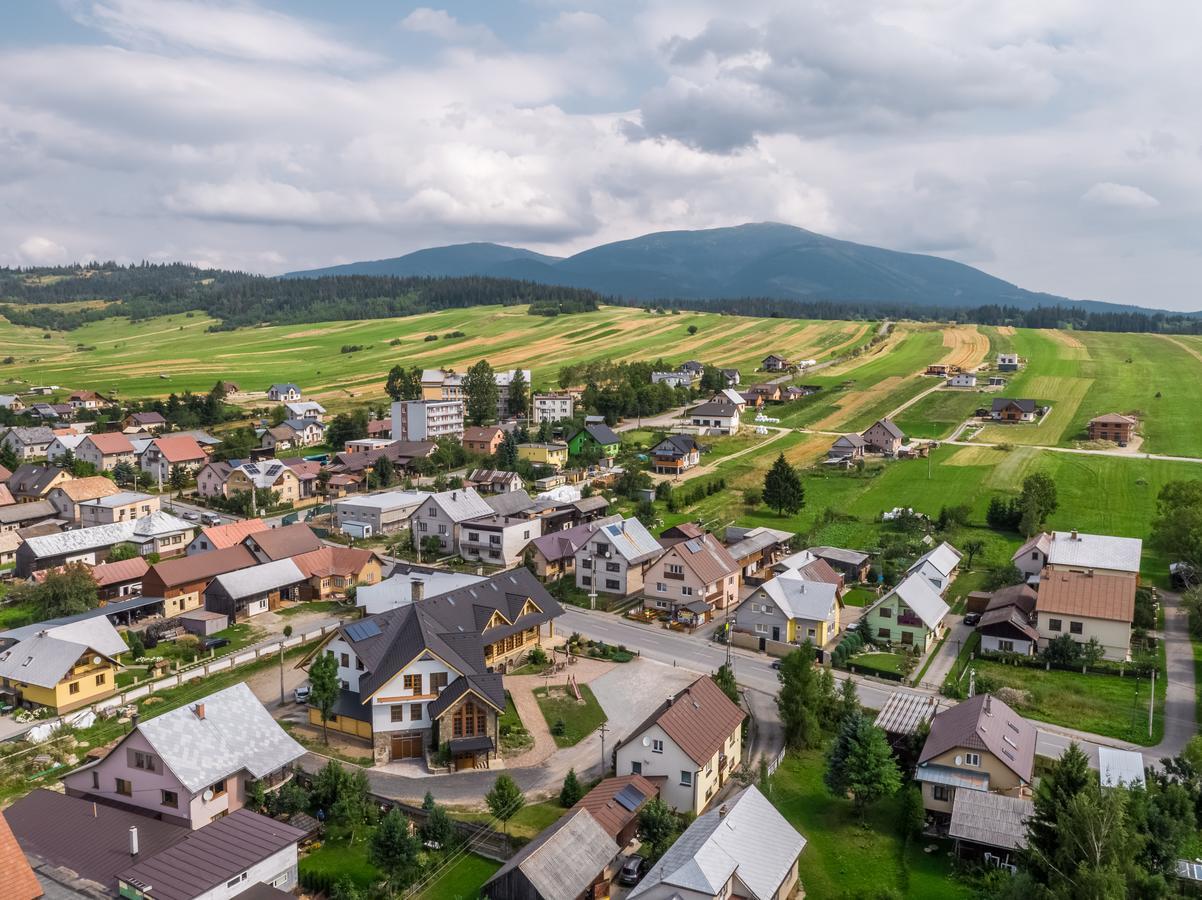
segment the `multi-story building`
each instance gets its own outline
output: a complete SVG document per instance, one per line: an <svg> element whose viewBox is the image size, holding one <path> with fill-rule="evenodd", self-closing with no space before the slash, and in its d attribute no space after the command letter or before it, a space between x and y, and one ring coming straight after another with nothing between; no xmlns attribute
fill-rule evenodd
<svg viewBox="0 0 1202 900"><path fill-rule="evenodd" d="M438 539L440 552L447 554L459 552L463 523L469 520L493 515L494 511L474 489L468 488L430 494L412 514L410 526L415 549L422 550L427 538L434 537Z"/></svg>
<svg viewBox="0 0 1202 900"><path fill-rule="evenodd" d="M644 589L644 608L667 611L677 620L697 624L707 621L715 610L722 610L739 602L740 565L711 533L704 534L674 543L652 562L646 571Z"/></svg>
<svg viewBox="0 0 1202 900"><path fill-rule="evenodd" d="M541 535L541 520L526 516L494 515L468 520L460 525L459 553L464 559L494 566L510 567L521 561L523 552L531 540Z"/></svg>
<svg viewBox="0 0 1202 900"><path fill-rule="evenodd" d="M92 464L98 471L110 471L121 463L135 464L135 450L129 439L123 433L109 432L110 433L90 434L76 447L75 454L80 461Z"/></svg>
<svg viewBox="0 0 1202 900"><path fill-rule="evenodd" d="M412 514L429 496L428 492L403 490L350 496L336 501L333 505L334 519L341 531L348 523L352 523L362 531L365 525L373 535L394 533L408 526Z"/></svg>
<svg viewBox="0 0 1202 900"><path fill-rule="evenodd" d="M449 369L427 369L422 371L422 399L427 400L464 401L466 397L463 389L464 375ZM497 420L504 420L511 417L511 405L510 400L511 386L518 370L495 371L494 378L498 389L497 406ZM531 382L531 371L524 368L521 372L525 389L529 390Z"/></svg>
<svg viewBox="0 0 1202 900"><path fill-rule="evenodd" d="M664 549L635 517L600 526L587 543L575 552L576 586L586 591L630 596L643 590L645 574L650 564L663 553Z"/></svg>
<svg viewBox="0 0 1202 900"><path fill-rule="evenodd" d="M535 465L546 466L557 470L562 468L567 464L569 457L569 448L567 444L561 443L524 443L517 445L518 457Z"/></svg>
<svg viewBox="0 0 1202 900"><path fill-rule="evenodd" d="M559 421L572 419L575 412L575 399L571 393L534 393L532 400L532 423L538 425L545 421L552 423Z"/></svg>
<svg viewBox="0 0 1202 900"><path fill-rule="evenodd" d="M464 431L464 404L462 400L422 400L418 401L400 401L392 403L393 436L399 440L414 442L436 440L443 437L460 439Z"/></svg>
<svg viewBox="0 0 1202 900"><path fill-rule="evenodd" d="M160 497L130 490L114 493L77 503L78 519L82 528L135 520L160 510Z"/></svg>

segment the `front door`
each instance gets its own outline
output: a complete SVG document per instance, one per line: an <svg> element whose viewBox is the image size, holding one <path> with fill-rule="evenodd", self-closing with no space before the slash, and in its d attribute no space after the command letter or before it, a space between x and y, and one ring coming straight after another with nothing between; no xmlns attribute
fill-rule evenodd
<svg viewBox="0 0 1202 900"><path fill-rule="evenodd" d="M393 734L391 742L392 759L404 759L422 757L422 738L420 734L407 733Z"/></svg>
<svg viewBox="0 0 1202 900"><path fill-rule="evenodd" d="M780 628L777 626L773 626L772 631L772 640L779 642L780 640Z"/></svg>

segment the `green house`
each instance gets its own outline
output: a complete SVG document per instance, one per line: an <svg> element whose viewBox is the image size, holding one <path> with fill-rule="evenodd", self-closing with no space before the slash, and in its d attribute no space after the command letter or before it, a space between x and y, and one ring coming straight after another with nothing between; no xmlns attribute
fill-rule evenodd
<svg viewBox="0 0 1202 900"><path fill-rule="evenodd" d="M570 456L577 456L591 448L599 448L602 455L607 458L614 458L620 449L621 441L620 437L605 424L588 424L571 436L568 441L569 452Z"/></svg>
<svg viewBox="0 0 1202 900"><path fill-rule="evenodd" d="M860 624L861 633L866 640L907 648L914 646L924 653L942 633L949 606L926 578L917 572L909 575L866 610Z"/></svg>

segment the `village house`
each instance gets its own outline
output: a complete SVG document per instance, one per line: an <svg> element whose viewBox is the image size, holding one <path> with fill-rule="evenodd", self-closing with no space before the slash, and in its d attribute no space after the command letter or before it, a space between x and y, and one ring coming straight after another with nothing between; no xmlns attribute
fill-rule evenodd
<svg viewBox="0 0 1202 900"><path fill-rule="evenodd" d="M728 526L725 533L727 551L740 567L744 579L755 576L762 571L767 569L788 552L790 543L795 537L794 533L766 527L747 528L736 526Z"/></svg>
<svg viewBox="0 0 1202 900"><path fill-rule="evenodd" d="M727 387L734 387L739 385L741 381L741 375L738 369L728 368L724 368L719 370L724 380Z"/></svg>
<svg viewBox="0 0 1202 900"><path fill-rule="evenodd" d="M110 471L123 462L134 466L135 460L134 447L126 435L116 432L88 434L75 450L76 459L93 465L98 471Z"/></svg>
<svg viewBox="0 0 1202 900"><path fill-rule="evenodd" d="M45 523L53 531L59 531L59 524L52 521L58 514L48 500L37 500L30 502L13 503L0 507L0 534L13 533L19 538L25 538L24 529Z"/></svg>
<svg viewBox="0 0 1202 900"><path fill-rule="evenodd" d="M320 651L335 656L342 693L329 728L370 742L377 766L399 759L429 758L448 742L452 769L486 768L499 752L498 719L506 704L502 675L554 634L553 620L563 612L561 606L523 566L473 584L343 625ZM321 726L321 713L311 706L308 720Z"/></svg>
<svg viewBox="0 0 1202 900"><path fill-rule="evenodd" d="M572 419L575 411L575 399L571 393L534 393L532 399L532 423L539 426L543 421L551 423Z"/></svg>
<svg viewBox="0 0 1202 900"><path fill-rule="evenodd" d="M68 396L67 401L74 409L79 410L93 411L109 405L109 401L102 397L94 391L90 390L80 390L72 393Z"/></svg>
<svg viewBox="0 0 1202 900"><path fill-rule="evenodd" d="M359 453L382 449L392 443L391 439L379 438L361 438L346 441L343 446L344 453Z"/></svg>
<svg viewBox="0 0 1202 900"><path fill-rule="evenodd" d="M935 364L928 364L924 374L928 376L941 377L945 377L949 375L958 368L944 363L937 363Z"/></svg>
<svg viewBox="0 0 1202 900"><path fill-rule="evenodd" d="M0 407L14 413L18 413L22 412L26 409L26 405L21 399L19 395L14 394L12 395L4 394L0 396Z"/></svg>
<svg viewBox="0 0 1202 900"><path fill-rule="evenodd" d="M296 402L302 400L302 391L296 384L290 383L282 383L278 384L273 384L268 388L267 395L267 399L272 402L281 403Z"/></svg>
<svg viewBox="0 0 1202 900"><path fill-rule="evenodd" d="M480 895L488 900L591 900L596 897L606 897L622 850L587 808L574 807L523 846L494 873L480 890Z"/></svg>
<svg viewBox="0 0 1202 900"><path fill-rule="evenodd" d="M567 444L561 443L523 443L517 445L518 459L527 460L535 466L545 466L558 471L567 465L569 457L569 448Z"/></svg>
<svg viewBox="0 0 1202 900"><path fill-rule="evenodd" d="M575 557L576 587L592 592L630 596L643 591L646 570L663 552L663 548L638 520L632 517L599 527L589 542L576 551Z"/></svg>
<svg viewBox="0 0 1202 900"><path fill-rule="evenodd" d="M284 404L288 419L322 421L327 410L317 401L303 401L291 401Z"/></svg>
<svg viewBox="0 0 1202 900"><path fill-rule="evenodd" d="M80 527L89 527L135 520L159 511L161 497L134 491L122 491L79 502L77 506Z"/></svg>
<svg viewBox="0 0 1202 900"><path fill-rule="evenodd" d="M1111 413L1092 418L1088 424L1088 436L1091 441L1111 441L1125 447L1133 437L1137 421L1134 417L1115 413Z"/></svg>
<svg viewBox="0 0 1202 900"><path fill-rule="evenodd" d="M1030 623L1031 619L1030 613L1017 603L1009 603L988 608L982 613L975 629L980 636L980 647L982 652L1013 653L1030 656L1037 652L1040 634ZM1031 592L1030 609L1034 608L1035 592L1024 586L1020 587Z"/></svg>
<svg viewBox="0 0 1202 900"><path fill-rule="evenodd" d="M461 403L467 399L463 389L464 375L449 369L425 369L421 375L422 399L426 401L452 401ZM494 371L494 380L498 388L497 407L497 417L501 422L511 417L510 398L511 386L517 370ZM521 372L525 389L529 390L531 382L531 371L524 368Z"/></svg>
<svg viewBox="0 0 1202 900"><path fill-rule="evenodd" d="M799 883L799 858L808 842L761 793L756 786L751 785L723 801L720 808L710 810L691 823L676 841L627 896L631 900L724 900L731 898L754 898L758 900L780 900L803 895Z"/></svg>
<svg viewBox="0 0 1202 900"><path fill-rule="evenodd" d="M220 497L229 498L240 493L248 493L254 490L264 490L278 493L278 503L285 504L292 503L300 498L300 482L295 472L281 461L268 460L256 462L212 462L203 467L197 475L197 492L203 497Z"/></svg>
<svg viewBox="0 0 1202 900"><path fill-rule="evenodd" d="M1085 533L1074 531L1043 532L1032 537L1013 554L1012 563L1029 579L1038 575L1046 568L1067 571L1082 571L1093 570L1101 572L1138 575L1142 550L1142 541L1137 539Z"/></svg>
<svg viewBox="0 0 1202 900"><path fill-rule="evenodd" d="M700 464L700 446L692 435L680 434L669 434L653 447L650 451L652 470L658 474L677 475Z"/></svg>
<svg viewBox="0 0 1202 900"><path fill-rule="evenodd" d="M464 404L462 400L411 400L394 402L391 409L392 432L394 438L411 442L432 441L445 437L459 439L464 430Z"/></svg>
<svg viewBox="0 0 1202 900"><path fill-rule="evenodd" d="M60 518L72 524L80 522L79 503L115 495L122 490L111 479L101 476L90 476L82 478L65 480L47 491L46 498L53 506Z"/></svg>
<svg viewBox="0 0 1202 900"><path fill-rule="evenodd" d="M36 571L76 562L96 565L106 560L113 546L129 543L142 556L157 553L164 557L182 554L192 535L193 527L187 522L159 510L140 519L78 529L64 532L28 537L16 552L16 575L25 579Z"/></svg>
<svg viewBox="0 0 1202 900"><path fill-rule="evenodd" d="M947 541L944 541L917 559L906 571L907 576L916 573L922 575L939 594L945 594L962 559L962 554Z"/></svg>
<svg viewBox="0 0 1202 900"><path fill-rule="evenodd" d="M940 594L923 575L916 572L907 575L896 587L886 593L865 610L860 626L867 638L889 644L897 644L906 649L914 647L921 653L926 652L943 633L949 607Z"/></svg>
<svg viewBox="0 0 1202 900"><path fill-rule="evenodd" d="M560 530L547 530L541 535L533 539L528 547L536 575L545 581L557 579L575 572L575 557L577 552L586 545L600 525L621 521L621 517L617 515L602 518L592 522L585 522Z"/></svg>
<svg viewBox="0 0 1202 900"><path fill-rule="evenodd" d="M246 547L238 545L213 550L201 554L161 561L152 565L141 581L144 596L163 598L165 616L171 617L203 608L205 591L211 581L218 576L255 566L259 563Z"/></svg>
<svg viewBox="0 0 1202 900"><path fill-rule="evenodd" d="M299 523L254 531L244 537L242 543L255 557L260 563L264 563L286 559L322 548L324 544L307 524Z"/></svg>
<svg viewBox="0 0 1202 900"><path fill-rule="evenodd" d="M609 426L603 423L590 423L574 433L567 441L570 456L576 456L592 451L597 451L605 459L612 460L620 450L621 439Z"/></svg>
<svg viewBox="0 0 1202 900"><path fill-rule="evenodd" d="M97 587L97 595L102 607L109 603L130 597L142 596L142 580L150 568L142 556L128 559L100 564L87 569ZM46 571L34 574L35 581L44 579ZM74 564L84 566L84 563Z"/></svg>
<svg viewBox="0 0 1202 900"><path fill-rule="evenodd" d="M141 469L162 484L168 484L173 469L177 468L191 475L208 463L208 454L193 436L180 434L154 438L141 453L139 457L139 464Z"/></svg>
<svg viewBox="0 0 1202 900"><path fill-rule="evenodd" d="M188 545L185 554L192 556L211 551L224 549L241 544L247 535L268 529L268 525L260 517L231 521L223 524L204 527Z"/></svg>
<svg viewBox="0 0 1202 900"><path fill-rule="evenodd" d="M876 422L861 434L866 450L881 453L890 456L894 456L905 442L906 435L890 418L883 418Z"/></svg>
<svg viewBox="0 0 1202 900"><path fill-rule="evenodd" d="M674 620L696 625L709 621L715 612L739 604L740 566L717 538L707 532L697 537L673 543L649 565L644 576L644 608L670 613Z"/></svg>
<svg viewBox="0 0 1202 900"><path fill-rule="evenodd" d="M990 415L993 420L1008 423L1035 421L1037 413L1037 405L1033 399L993 398L991 406Z"/></svg>
<svg viewBox="0 0 1202 900"><path fill-rule="evenodd" d="M770 402L774 403L781 402L783 397L781 386L774 383L761 383L752 385L740 394L746 398L754 399L757 406Z"/></svg>
<svg viewBox="0 0 1202 900"><path fill-rule="evenodd" d="M73 457L79 445L87 437L87 433L60 433L64 429L56 429L55 439L51 443L47 449L46 454L47 461L53 464L62 465L64 460L69 454Z"/></svg>
<svg viewBox="0 0 1202 900"><path fill-rule="evenodd" d="M77 412L76 408L67 403L52 404L44 403L35 403L27 410L31 416L48 422L71 421L75 419Z"/></svg>
<svg viewBox="0 0 1202 900"><path fill-rule="evenodd" d="M382 581L383 561L374 551L358 548L324 546L318 549L290 557L308 581L301 588L300 600L327 600L333 598L345 598L348 588L373 585Z"/></svg>
<svg viewBox="0 0 1202 900"><path fill-rule="evenodd" d="M462 534L462 524L468 520L492 515L494 511L474 489L468 488L429 494L411 515L411 530L414 548L420 551L427 538L438 537L440 553L458 553Z"/></svg>
<svg viewBox="0 0 1202 900"><path fill-rule="evenodd" d="M650 382L653 384L665 384L673 388L687 388L691 386L693 381L692 377L689 373L680 371L672 371L668 372L660 371L650 373Z"/></svg>
<svg viewBox="0 0 1202 900"><path fill-rule="evenodd" d="M972 373L962 372L951 377L948 382L948 386L952 388L975 388L977 385L977 376Z"/></svg>
<svg viewBox="0 0 1202 900"><path fill-rule="evenodd" d="M757 587L739 609L738 631L753 635L761 641L760 649L764 649L767 641L800 644L808 640L820 650L840 634L842 603L838 584L807 579L798 572L790 570L778 575Z"/></svg>
<svg viewBox="0 0 1202 900"><path fill-rule="evenodd" d="M771 354L762 359L761 368L766 371L775 372L782 372L790 370L790 364L786 358L777 354Z"/></svg>
<svg viewBox="0 0 1202 900"><path fill-rule="evenodd" d="M740 425L740 412L738 407L728 402L711 401L692 408L689 412L692 425L700 430L701 434L734 434L738 432Z"/></svg>
<svg viewBox="0 0 1202 900"><path fill-rule="evenodd" d="M920 754L914 778L921 784L924 808L941 823L951 822L956 797L961 792L976 792L1026 798L1030 796L1034 772L1034 759L1037 736L1036 728L1004 703L986 693L964 701L935 715Z"/></svg>
<svg viewBox="0 0 1202 900"><path fill-rule="evenodd" d="M368 423L367 435L369 438L388 439L393 439L391 418L384 418L380 419L371 419Z"/></svg>
<svg viewBox="0 0 1202 900"><path fill-rule="evenodd" d="M733 405L742 413L745 409L747 405L747 400L742 394L729 387L723 389L712 397L710 401L722 403L729 403Z"/></svg>
<svg viewBox="0 0 1202 900"><path fill-rule="evenodd" d="M510 567L521 561L523 551L531 541L542 534L541 519L520 515L509 515L493 514L488 516L467 520L460 524L459 551L464 560L479 562L487 565Z"/></svg>
<svg viewBox="0 0 1202 900"><path fill-rule="evenodd" d="M45 457L51 444L55 438L55 433L51 428L44 426L17 426L8 429L4 434L2 444L13 451L19 461L27 461L33 459Z"/></svg>
<svg viewBox="0 0 1202 900"><path fill-rule="evenodd" d="M277 451L321 445L325 438L325 427L320 421L313 419L287 419L277 426L266 428L261 437L261 447Z"/></svg>
<svg viewBox="0 0 1202 900"><path fill-rule="evenodd" d="M161 413L153 411L129 413L122 421L123 432L139 432L143 431L152 433L161 431L167 427L167 421Z"/></svg>
<svg viewBox="0 0 1202 900"><path fill-rule="evenodd" d="M6 631L0 637L0 691L11 705L26 708L46 707L58 716L113 695L117 690L118 657L128 649L124 641L105 616L96 617L60 624L40 623Z"/></svg>
<svg viewBox="0 0 1202 900"><path fill-rule="evenodd" d="M17 527L7 531L3 524L0 520L0 566L5 567L15 565L15 554L23 539L17 532Z"/></svg>
<svg viewBox="0 0 1202 900"><path fill-rule="evenodd" d="M244 622L256 615L279 608L283 603L301 600L301 585L308 579L290 557L278 560L218 575L211 580L204 590L204 606L207 611L225 614L231 623ZM203 560L203 556L195 558Z"/></svg>
<svg viewBox="0 0 1202 900"><path fill-rule="evenodd" d="M383 612L423 600L426 596L435 596L488 580L482 576L426 567L405 563L399 563L393 566L391 575L377 584L360 586L357 590L355 600L356 608L365 616Z"/></svg>
<svg viewBox="0 0 1202 900"><path fill-rule="evenodd" d="M411 516L430 494L423 491L395 490L379 493L357 495L337 500L333 505L334 520L340 531L348 532L348 524L351 532L369 536L384 534L393 534L409 526Z"/></svg>
<svg viewBox="0 0 1202 900"><path fill-rule="evenodd" d="M852 461L864 457L866 444L862 436L853 432L838 437L827 452L828 459L833 460Z"/></svg>
<svg viewBox="0 0 1202 900"><path fill-rule="evenodd" d="M999 353L997 357L997 367L999 371L1007 372L1012 371L1017 371L1021 365L1020 357L1014 353Z"/></svg>
<svg viewBox="0 0 1202 900"><path fill-rule="evenodd" d="M467 477L465 486L473 487L479 492L486 494L500 494L513 493L522 490L523 484L521 476L514 472L499 470L478 468L470 471Z"/></svg>
<svg viewBox="0 0 1202 900"><path fill-rule="evenodd" d="M660 788L661 800L681 814L701 814L733 774L738 771L742 758L741 730L746 713L728 698L709 676L704 675L666 701L618 743L616 750L616 775L636 774L652 780L664 779Z"/></svg>
<svg viewBox="0 0 1202 900"><path fill-rule="evenodd" d="M137 723L104 757L64 776L67 795L143 811L193 830L242 809L249 801L253 782L273 790L291 777L292 766L306 751L284 731L244 682L202 697L200 700Z"/></svg>
<svg viewBox="0 0 1202 900"><path fill-rule="evenodd" d="M392 462L395 473L414 471L419 460L428 459L438 450L434 441L409 441L395 440L380 449L353 453L337 453L326 469L333 475L326 487L329 492L336 484L336 478L343 475L352 477L356 486L368 479L369 473L381 457L386 457Z"/></svg>
<svg viewBox="0 0 1202 900"><path fill-rule="evenodd" d="M314 460L307 460L300 457L290 457L279 460L297 476L299 499L303 500L317 497L321 491L321 480L319 476L323 468L321 463Z"/></svg>
<svg viewBox="0 0 1202 900"><path fill-rule="evenodd" d="M1106 659L1122 661L1128 659L1138 578L1131 574L1089 570L1059 569L1049 567L1040 575L1035 608L1035 627L1042 641L1048 642L1066 634L1078 643L1086 643L1093 639L1101 645Z"/></svg>
<svg viewBox="0 0 1202 900"><path fill-rule="evenodd" d="M505 433L500 427L495 426L466 426L463 431L462 442L465 449L469 452L490 456L494 455L504 441Z"/></svg>

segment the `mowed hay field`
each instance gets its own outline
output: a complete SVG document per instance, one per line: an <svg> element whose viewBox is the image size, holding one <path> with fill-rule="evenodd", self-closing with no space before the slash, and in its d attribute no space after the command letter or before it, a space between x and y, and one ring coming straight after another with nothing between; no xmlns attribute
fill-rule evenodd
<svg viewBox="0 0 1202 900"><path fill-rule="evenodd" d="M132 324L123 318L100 321L70 332L44 333L0 320L0 356L15 359L0 375L8 385L55 383L69 389L88 388L134 397L207 390L219 379L236 381L244 391L263 391L272 382L291 381L329 405L382 399L385 374L393 365L465 368L484 357L496 368L531 367L536 387L552 387L563 364L596 359L626 360L664 358L674 364L693 358L740 370L748 383L763 357L772 351L794 358L824 358L866 340L872 323L746 318L703 313L657 315L626 307L604 307L596 312L550 318L529 315L524 307L489 306L438 312L403 318L258 327L218 332L206 331L214 321L203 314L167 316ZM363 345L362 351L341 353L342 346ZM445 337L460 330L464 337Z"/></svg>
<svg viewBox="0 0 1202 900"><path fill-rule="evenodd" d="M1196 337L1022 329L1010 334L986 327L993 348L1013 351L1028 359L1027 367L1011 377L1001 396L1036 399L1053 407L1052 413L1041 425L991 426L983 430L980 440L1068 447L1087 439L1087 422L1096 415L1112 412L1137 415L1144 441L1140 451L1171 455L1202 456L1202 430L1196 425L1197 386L1202 380L1202 340Z"/></svg>

